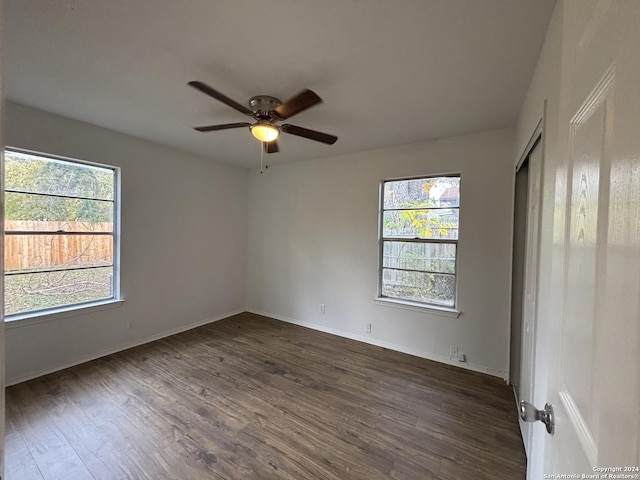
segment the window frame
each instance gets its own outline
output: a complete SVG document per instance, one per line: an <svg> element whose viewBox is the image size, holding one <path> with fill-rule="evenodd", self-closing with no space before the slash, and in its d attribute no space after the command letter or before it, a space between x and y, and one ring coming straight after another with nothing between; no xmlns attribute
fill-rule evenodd
<svg viewBox="0 0 640 480"><path fill-rule="evenodd" d="M378 238L377 296L375 300L379 305L392 306L419 311L430 310L437 314L448 316L459 317L461 313L458 309L459 251L460 219L458 225L458 235L456 239L428 239L393 237L384 237L384 215L386 211L391 211L396 209L385 209L385 183L415 180L424 180L450 177L459 179L459 183L462 184L462 175L459 171L454 173L425 175L382 179L379 184ZM431 244L455 244L455 251L454 286L453 305L451 306L396 297L383 296L384 243L389 241ZM458 220L460 216L461 206L459 202L458 207L448 207L458 209Z"/></svg>
<svg viewBox="0 0 640 480"><path fill-rule="evenodd" d="M121 270L120 266L121 250L121 168L117 166L27 149L6 145L2 154L14 152L18 154L35 156L62 162L84 166L95 167L113 171L114 176L113 185L113 214L112 219L113 225L111 234L113 241L112 263L113 273L111 296L104 298L27 311L4 315L5 322L12 322L31 319L39 322L47 319L78 315L88 310L100 310L114 306L120 306L124 301L121 295ZM39 195L62 198L81 198L56 194L49 195L37 193ZM7 192L3 177L2 190L3 197ZM3 221L3 236L7 236L6 225ZM61 232L45 232L49 235L57 235ZM3 281L7 274L3 266ZM29 192L15 192L17 193L29 194ZM71 268L70 271L83 269L84 268L75 269ZM45 233L37 233L41 235Z"/></svg>

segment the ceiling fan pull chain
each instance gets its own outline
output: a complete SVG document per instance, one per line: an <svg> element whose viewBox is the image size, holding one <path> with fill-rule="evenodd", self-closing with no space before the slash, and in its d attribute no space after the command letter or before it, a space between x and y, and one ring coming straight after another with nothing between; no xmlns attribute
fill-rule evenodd
<svg viewBox="0 0 640 480"><path fill-rule="evenodd" d="M263 164L264 154L264 150L265 144L264 146L263 142L260 142L260 172L262 175L263 171Z"/></svg>

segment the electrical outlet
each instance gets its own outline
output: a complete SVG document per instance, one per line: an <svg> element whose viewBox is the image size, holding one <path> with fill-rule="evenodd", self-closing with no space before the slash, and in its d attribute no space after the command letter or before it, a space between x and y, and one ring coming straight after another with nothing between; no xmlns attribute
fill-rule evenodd
<svg viewBox="0 0 640 480"><path fill-rule="evenodd" d="M457 355L457 360L460 362L466 362L466 355L462 352L458 352Z"/></svg>
<svg viewBox="0 0 640 480"><path fill-rule="evenodd" d="M133 320L129 320L127 324L127 328L129 329L133 328L134 324Z"/></svg>
<svg viewBox="0 0 640 480"><path fill-rule="evenodd" d="M453 345L450 345L450 353L449 358L452 359L457 359L458 357L458 347Z"/></svg>
<svg viewBox="0 0 640 480"><path fill-rule="evenodd" d="M320 314L325 314L326 312L325 304L320 304L320 309L319 307Z"/></svg>
<svg viewBox="0 0 640 480"><path fill-rule="evenodd" d="M366 333L371 333L372 329L372 324L370 323L366 323L365 327Z"/></svg>

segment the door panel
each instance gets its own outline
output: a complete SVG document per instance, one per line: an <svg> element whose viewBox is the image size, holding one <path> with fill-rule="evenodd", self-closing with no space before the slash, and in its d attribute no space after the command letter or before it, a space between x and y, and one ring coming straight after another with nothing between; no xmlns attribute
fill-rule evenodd
<svg viewBox="0 0 640 480"><path fill-rule="evenodd" d="M609 159L607 154L612 126L612 112L615 78L615 70L611 70L586 100L571 121L570 134L571 149L570 158L570 192L566 263L566 291L559 396L573 431L591 468L597 466L598 452L600 397L601 390L597 384L596 372L600 359L596 351L597 334L605 328L605 317L598 314L598 303L599 292L607 288L603 281L605 245L608 226L607 218Z"/></svg>
<svg viewBox="0 0 640 480"><path fill-rule="evenodd" d="M518 170L515 177L514 204L514 219L512 269L511 325L509 382L513 387L518 401L521 396L520 392L521 380L520 382L522 350L523 312L525 269L527 209L528 181L528 161L525 161Z"/></svg>
<svg viewBox="0 0 640 480"><path fill-rule="evenodd" d="M539 256L539 233L542 175L542 149L540 141L533 148L528 157L528 177L527 210L524 271L524 285L522 309L522 359L520 377L519 400L525 400L530 402L534 397L535 355L537 289L538 264ZM521 429L527 458L531 458L532 454L531 447L533 430L532 425L521 421Z"/></svg>

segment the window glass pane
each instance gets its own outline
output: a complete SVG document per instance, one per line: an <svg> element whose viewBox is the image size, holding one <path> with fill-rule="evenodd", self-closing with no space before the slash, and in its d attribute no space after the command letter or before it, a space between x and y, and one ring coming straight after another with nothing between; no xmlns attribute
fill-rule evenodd
<svg viewBox="0 0 640 480"><path fill-rule="evenodd" d="M455 276L444 274L438 274L397 270L387 268L383 268L382 281L382 295L388 297L448 306L454 306L455 300Z"/></svg>
<svg viewBox="0 0 640 480"><path fill-rule="evenodd" d="M409 180L389 181L384 183L383 209L396 209L430 207L459 207L459 191L460 177L435 177Z"/></svg>
<svg viewBox="0 0 640 480"><path fill-rule="evenodd" d="M111 265L113 261L113 235L13 235L9 234L4 237L5 267L6 272L37 270L44 270L90 266Z"/></svg>
<svg viewBox="0 0 640 480"><path fill-rule="evenodd" d="M61 228L56 228L56 231L61 229L71 231L69 227L78 228L82 231L99 229L104 232L103 227L95 224L111 224L113 219L113 201L90 200L71 198L52 197L39 195L7 192L5 196L5 218L8 220L4 230L12 230L17 226L10 221L31 221L29 231L39 230L41 228L49 228L48 222L63 222ZM112 224L108 229L112 230Z"/></svg>
<svg viewBox="0 0 640 480"><path fill-rule="evenodd" d="M414 270L418 270L443 273L455 274L456 250L456 244L450 244L406 242L401 242L385 241L383 248L383 266L392 268Z"/></svg>
<svg viewBox="0 0 640 480"><path fill-rule="evenodd" d="M418 210L386 211L383 215L383 237L426 238L424 239L434 238L457 239L458 235L459 213L459 209L439 209L431 210L424 209Z"/></svg>
<svg viewBox="0 0 640 480"><path fill-rule="evenodd" d="M4 248L5 284L5 314L10 315L112 298L119 285L113 265L117 246L114 234L117 209L116 181L119 169L89 165L77 161L51 158L44 154L34 154L6 149L5 154L5 192L4 213L5 235Z"/></svg>
<svg viewBox="0 0 640 480"><path fill-rule="evenodd" d="M110 169L54 159L37 155L5 150L5 189L36 193L113 200L114 196L114 184L115 172Z"/></svg>
<svg viewBox="0 0 640 480"><path fill-rule="evenodd" d="M12 275L5 276L5 314L9 315L19 313L81 303L91 301L112 298L112 287L113 267L107 267L101 268L60 272L35 273Z"/></svg>
<svg viewBox="0 0 640 480"><path fill-rule="evenodd" d="M456 256L459 225L460 176L446 176L387 181L383 183L381 221L382 237L381 296L451 307L455 305L456 287ZM402 239L411 239L415 241L407 241Z"/></svg>

